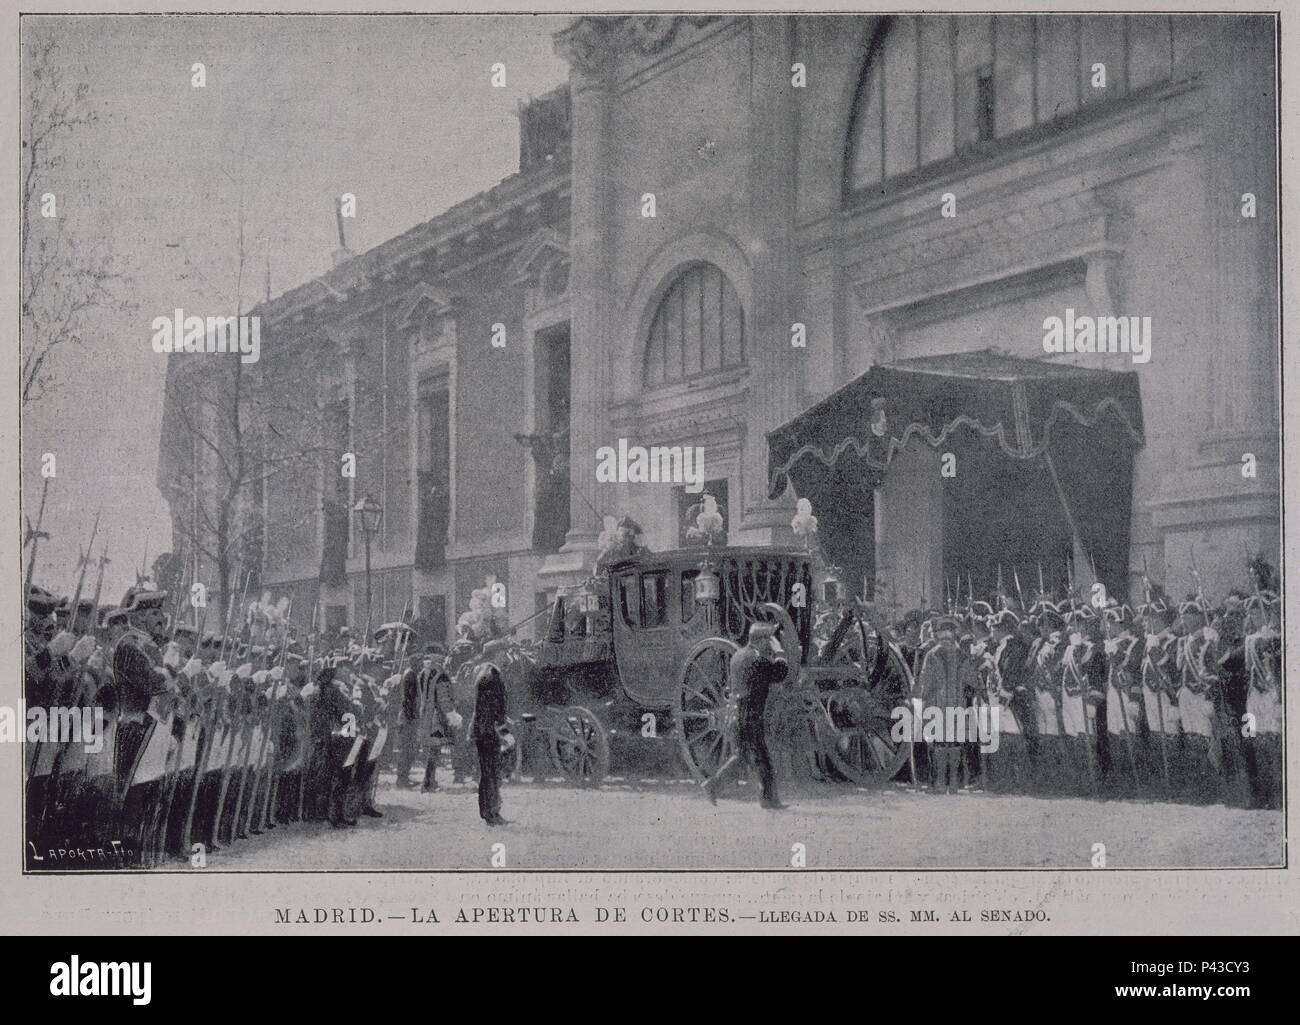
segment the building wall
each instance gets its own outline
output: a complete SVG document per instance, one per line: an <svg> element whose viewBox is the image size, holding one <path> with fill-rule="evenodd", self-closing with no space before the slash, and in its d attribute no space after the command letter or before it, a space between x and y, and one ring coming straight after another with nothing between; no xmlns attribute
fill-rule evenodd
<svg viewBox="0 0 1300 1025"><path fill-rule="evenodd" d="M621 436L689 445L709 436L742 452L728 468L737 527L764 522L756 492L763 433L880 360L996 344L1016 354L1042 355L1042 318L1071 303L1079 313L1151 316L1154 358L1140 367L1123 354L1072 357L1089 365L1140 373L1147 443L1137 457L1132 505L1132 568L1147 563L1175 592L1189 589L1192 547L1206 577L1241 582L1244 543L1277 557L1277 445L1275 223L1271 20L1196 16L1174 18L1171 81L1140 98L1095 105L1095 114L1067 128L1012 141L852 204L844 199L845 154L853 99L878 18L725 19L681 25L667 46L649 49L616 39L610 65L582 56L574 74L602 99L613 169L606 185L574 181L575 192L606 187L607 261L612 325L607 346L611 401L596 436L575 443L574 460ZM749 372L647 393L640 380L646 327L675 266L697 258L722 266L740 292L748 321ZM611 511L633 510L660 541L675 530L659 523L670 502L662 485L606 486ZM1089 21L1082 33L1108 53L1120 53L1115 39ZM790 358L789 324L807 325L808 348ZM1245 481L1239 471L1244 450L1259 455L1259 478ZM936 321L931 305L956 292L963 304ZM1257 219L1240 218L1240 197L1247 190L1258 197ZM807 88L790 88L792 62L806 65ZM940 196L956 195L957 217L940 218ZM641 216L642 194L655 193L656 218ZM788 522L791 496L777 506ZM598 287L580 276L575 291ZM788 273L776 257L792 253Z"/></svg>

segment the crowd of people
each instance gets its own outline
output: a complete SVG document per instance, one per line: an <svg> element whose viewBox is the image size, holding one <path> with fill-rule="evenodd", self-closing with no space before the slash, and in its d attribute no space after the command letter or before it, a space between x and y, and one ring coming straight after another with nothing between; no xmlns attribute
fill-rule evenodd
<svg viewBox="0 0 1300 1025"><path fill-rule="evenodd" d="M500 780L514 766L504 684L495 650L515 641L462 637L452 649L419 642L405 622L386 624L360 642L348 635L295 637L290 629L253 631L236 619L222 634L204 632L166 613L167 593L146 584L131 589L117 608L101 609L29 586L25 627L26 855L31 869L156 865L172 855L194 858L284 823L320 821L342 829L383 813L374 800L381 765L395 769L398 787L437 791L441 758L449 749L453 784L479 780L479 814L488 825L502 825ZM921 734L910 759L913 783L935 789L1150 798L1277 808L1281 805L1283 748L1281 611L1272 569L1259 559L1251 563L1253 589L1232 591L1214 607L1199 593L1177 602L1149 583L1136 606L1069 593L948 602L943 610L912 610L890 628L877 622L874 679L887 662L906 666L915 710L938 709L947 728ZM763 658L780 660L779 644L763 635L741 650L758 653L730 675L741 698L737 750L761 770L764 804L778 808L762 711L767 701ZM711 800L736 767L731 764L707 788ZM950 733L959 719L970 726L965 736ZM423 765L422 784L410 778Z"/></svg>
<svg viewBox="0 0 1300 1025"><path fill-rule="evenodd" d="M425 792L437 789L440 758L450 748L454 783L476 777L489 740L507 745L501 675L490 663L463 677L459 694L452 676L481 646L419 645L406 623L385 624L361 643L344 631L331 638L250 629L246 620L220 634L201 631L167 613L168 595L146 583L130 589L118 607L107 610L61 598L35 585L29 587L25 628L25 690L26 855L28 868L151 867L174 855L197 859L234 842L290 822L326 822L336 828L354 827L362 816L383 817L374 799L380 766L397 768L399 786L409 786L412 763L423 756ZM480 801L485 821L501 824L498 756Z"/></svg>
<svg viewBox="0 0 1300 1025"><path fill-rule="evenodd" d="M1029 793L1141 797L1274 808L1281 805L1283 752L1281 610L1272 569L1260 558L1250 563L1252 589L1231 591L1215 606L1198 592L1178 602L1149 582L1138 605L1042 592L1029 599L1001 592L990 602L954 599L944 610L911 610L890 631L893 648L915 677L914 697L923 707L943 710L934 723L962 721L971 727L961 739L937 729L913 751L917 784L945 790L995 789ZM974 735L981 708L997 739Z"/></svg>

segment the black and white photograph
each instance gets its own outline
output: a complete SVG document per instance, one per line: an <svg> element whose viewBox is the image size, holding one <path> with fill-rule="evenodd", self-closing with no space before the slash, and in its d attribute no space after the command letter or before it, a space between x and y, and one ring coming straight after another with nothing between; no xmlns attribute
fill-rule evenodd
<svg viewBox="0 0 1300 1025"><path fill-rule="evenodd" d="M239 902L243 877L302 872L323 892L348 873L468 874L683 873L735 922L719 872L1072 872L1202 870L1205 888L1225 870L1285 870L1284 593L1279 14L1112 8L1087 11L352 13L22 13L17 41L18 333L15 453L22 647L0 728L21 767L21 808L4 845L24 876L197 876Z"/></svg>

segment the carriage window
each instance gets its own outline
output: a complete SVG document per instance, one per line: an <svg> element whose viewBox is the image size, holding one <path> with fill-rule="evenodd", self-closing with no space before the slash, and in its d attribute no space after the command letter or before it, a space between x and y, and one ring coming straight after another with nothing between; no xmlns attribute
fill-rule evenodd
<svg viewBox="0 0 1300 1025"><path fill-rule="evenodd" d="M668 602L667 591L669 580L668 570L651 573L643 573L641 580L641 626L646 627L655 627L666 623Z"/></svg>
<svg viewBox="0 0 1300 1025"><path fill-rule="evenodd" d="M565 599L564 616L566 638L580 638L586 636L586 616L581 612L577 601L573 598Z"/></svg>
<svg viewBox="0 0 1300 1025"><path fill-rule="evenodd" d="M681 602L681 618L683 623L689 622L695 616L696 606L694 595L694 583L699 574L700 570L689 570L682 573L680 590Z"/></svg>
<svg viewBox="0 0 1300 1025"><path fill-rule="evenodd" d="M635 574L624 574L617 578L620 611L624 624L629 627L635 627L639 620L639 597Z"/></svg>

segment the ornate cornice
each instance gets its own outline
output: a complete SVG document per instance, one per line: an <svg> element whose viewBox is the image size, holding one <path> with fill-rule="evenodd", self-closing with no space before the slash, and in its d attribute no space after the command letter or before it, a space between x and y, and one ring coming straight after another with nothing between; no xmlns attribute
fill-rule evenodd
<svg viewBox="0 0 1300 1025"><path fill-rule="evenodd" d="M621 54L633 52L648 56L660 52L671 45L681 28L687 25L700 26L717 19L718 15L651 15L647 16L580 16L554 36L556 52L576 69L588 75L599 75L606 71Z"/></svg>
<svg viewBox="0 0 1300 1025"><path fill-rule="evenodd" d="M856 295L869 313L953 289L956 283L968 284L1074 258L1088 259L1098 253L1122 253L1131 218L1124 210L1103 201L1091 190L1016 209L1008 203L993 205L981 220L958 228L930 225L921 232L901 232L894 240L881 240L870 254L847 269Z"/></svg>
<svg viewBox="0 0 1300 1025"><path fill-rule="evenodd" d="M568 239L553 227L547 226L538 229L523 242L511 263L508 273L511 280L524 283L532 281L541 269L548 267L555 260L569 261Z"/></svg>

